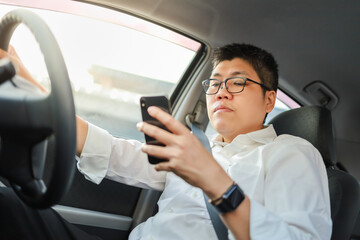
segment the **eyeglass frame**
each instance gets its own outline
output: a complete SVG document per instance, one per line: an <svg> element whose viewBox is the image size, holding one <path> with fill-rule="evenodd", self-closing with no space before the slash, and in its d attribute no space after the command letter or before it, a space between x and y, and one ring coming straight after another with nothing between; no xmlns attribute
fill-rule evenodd
<svg viewBox="0 0 360 240"><path fill-rule="evenodd" d="M236 77L232 77L228 78L223 81L220 80L215 78L211 78L203 80L202 83L203 89L206 95L214 95L218 93L220 89L222 84L224 84L225 87L228 92L232 94L234 93L238 93L242 92L245 88L246 82L249 81L257 84L264 88L265 90L270 91L272 90L266 86L262 83L260 83L246 77L242 77L238 76ZM241 91L237 92L231 92L228 90L227 81L236 78L240 78L244 80L244 85ZM209 94L205 91L204 86L205 81L209 81L211 80L215 80L219 82L220 84L216 92L214 93Z"/></svg>

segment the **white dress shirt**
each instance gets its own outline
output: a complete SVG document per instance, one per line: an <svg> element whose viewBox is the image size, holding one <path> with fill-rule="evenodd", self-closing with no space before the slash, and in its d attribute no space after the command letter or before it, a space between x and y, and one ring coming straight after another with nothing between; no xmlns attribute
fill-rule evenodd
<svg viewBox="0 0 360 240"><path fill-rule="evenodd" d="M251 239L267 240L298 239L330 239L332 226L330 211L330 205L327 176L324 164L320 154L310 143L303 139L288 135L277 136L271 125L261 130L238 136L229 144L221 142L213 137L211 141L213 156L231 177L243 190L250 200L251 205L250 214L250 233ZM151 188L164 191L158 202L159 210L157 214L135 228L130 235L128 239L202 239L207 240L217 238L207 211L202 191L198 188L192 186L172 173L154 171L154 166L149 164L146 155L140 150L143 143L115 138L105 131L90 124L88 134L77 168L91 181L99 184L104 177L123 183L144 188ZM229 230L229 240L234 238Z"/></svg>

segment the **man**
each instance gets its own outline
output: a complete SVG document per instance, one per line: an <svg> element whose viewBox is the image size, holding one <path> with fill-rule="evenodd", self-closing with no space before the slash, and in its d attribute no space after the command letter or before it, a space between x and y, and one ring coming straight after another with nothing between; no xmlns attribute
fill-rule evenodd
<svg viewBox="0 0 360 240"><path fill-rule="evenodd" d="M78 168L89 180L98 183L105 177L127 184L164 191L158 201L159 209L157 214L134 229L128 239L213 239L217 238L209 217L202 194L202 190L211 199L214 205L221 205L223 193L233 194L228 189L246 193L233 207L224 209L220 207L222 219L230 231L230 238L243 239L330 239L331 231L330 202L325 168L319 152L307 141L290 135L277 136L272 126L263 127L263 121L275 104L278 75L277 65L272 55L261 49L247 44L231 44L218 49L214 52L213 69L210 79L203 81L203 85L206 95L208 113L211 125L219 133L211 139L213 156L205 149L199 141L187 128L163 111L155 107L149 107L149 114L161 121L172 132L170 133L146 123L138 123L138 129L164 143L166 147L144 145L136 141L129 141L115 138L106 132L78 118L78 143L77 152L80 157ZM146 153L169 160L154 166L148 164Z"/></svg>

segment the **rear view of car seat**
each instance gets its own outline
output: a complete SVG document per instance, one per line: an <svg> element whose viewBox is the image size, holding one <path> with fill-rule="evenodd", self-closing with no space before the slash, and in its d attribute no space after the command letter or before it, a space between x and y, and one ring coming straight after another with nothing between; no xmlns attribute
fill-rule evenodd
<svg viewBox="0 0 360 240"><path fill-rule="evenodd" d="M331 112L325 108L314 106L307 106L283 112L269 122L273 125L278 135L285 134L289 134L304 138L314 145L318 149L322 156L327 169L329 184L331 208L331 214L333 225L332 240L343 240L350 239L360 208L360 191L359 184L355 178L346 172L341 170L336 169L336 159Z"/></svg>

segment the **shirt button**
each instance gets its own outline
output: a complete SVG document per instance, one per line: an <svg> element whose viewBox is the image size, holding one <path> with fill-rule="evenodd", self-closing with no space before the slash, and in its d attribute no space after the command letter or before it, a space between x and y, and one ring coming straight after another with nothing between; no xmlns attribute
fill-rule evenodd
<svg viewBox="0 0 360 240"><path fill-rule="evenodd" d="M168 211L170 213L174 212L173 211L173 208L169 208Z"/></svg>

